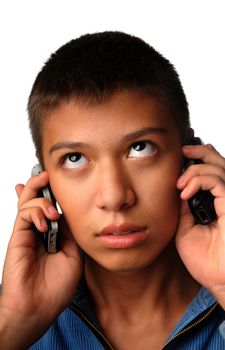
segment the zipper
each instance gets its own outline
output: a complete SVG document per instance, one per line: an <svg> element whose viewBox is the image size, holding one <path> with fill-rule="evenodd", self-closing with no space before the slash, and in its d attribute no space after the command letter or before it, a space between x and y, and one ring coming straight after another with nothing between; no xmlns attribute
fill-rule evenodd
<svg viewBox="0 0 225 350"><path fill-rule="evenodd" d="M211 308L201 317L198 320L194 321L190 324L184 328L179 332L164 345L161 349L161 350L165 349L169 346L170 346L172 342L178 338L178 337L183 335L185 333L192 329L196 326L198 325L208 317L214 310L218 304L219 303L214 303Z"/></svg>
<svg viewBox="0 0 225 350"><path fill-rule="evenodd" d="M89 320L81 310L81 309L72 304L68 307L77 314L89 327L98 338L101 342L105 349L106 350L114 350L114 349L102 332ZM170 347L171 343L179 337L191 330L205 320L215 309L218 304L219 303L214 303L211 307L204 315L184 328L170 339L160 350L166 349L169 345Z"/></svg>
<svg viewBox="0 0 225 350"><path fill-rule="evenodd" d="M102 332L90 321L82 311L82 310L72 304L68 307L77 314L88 326L93 332L101 342L105 349L106 350L114 350L114 349Z"/></svg>

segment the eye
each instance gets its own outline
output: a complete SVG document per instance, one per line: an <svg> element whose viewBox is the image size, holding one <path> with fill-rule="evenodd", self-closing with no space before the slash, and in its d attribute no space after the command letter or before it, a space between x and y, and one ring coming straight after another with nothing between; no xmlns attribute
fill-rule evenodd
<svg viewBox="0 0 225 350"><path fill-rule="evenodd" d="M80 168L88 163L88 160L82 154L78 153L76 153L66 154L63 160L63 167L69 169L75 169Z"/></svg>
<svg viewBox="0 0 225 350"><path fill-rule="evenodd" d="M150 156L154 154L157 150L155 146L151 142L147 141L138 141L140 142L135 142L130 148L128 156L134 158L142 157L142 158Z"/></svg>

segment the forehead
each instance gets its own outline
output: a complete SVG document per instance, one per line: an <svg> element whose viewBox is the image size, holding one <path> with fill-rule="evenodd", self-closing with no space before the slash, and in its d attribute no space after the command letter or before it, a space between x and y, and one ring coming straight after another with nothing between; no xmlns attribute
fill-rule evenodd
<svg viewBox="0 0 225 350"><path fill-rule="evenodd" d="M112 138L112 134L120 136L138 129L150 127L153 128L163 128L169 133L178 133L178 129L173 117L170 112L168 107L155 98L141 95L137 92L133 91L121 91L113 94L101 103L83 104L75 100L71 100L63 104L49 114L42 123L42 135L43 145L56 142L73 140L77 138L85 138L85 140L91 140L95 134L98 138L105 136L105 140Z"/></svg>

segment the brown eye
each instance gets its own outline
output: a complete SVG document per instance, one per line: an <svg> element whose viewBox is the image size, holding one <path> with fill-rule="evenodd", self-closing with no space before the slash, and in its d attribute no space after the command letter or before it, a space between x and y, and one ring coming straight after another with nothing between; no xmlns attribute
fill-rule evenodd
<svg viewBox="0 0 225 350"><path fill-rule="evenodd" d="M140 142L135 142L130 148L129 153L129 157L137 158L139 157L141 158L150 156L156 152L156 148L151 142L147 141L138 141Z"/></svg>
<svg viewBox="0 0 225 350"><path fill-rule="evenodd" d="M71 169L77 169L87 164L88 162L88 161L85 156L84 156L80 153L72 153L65 156L63 164L64 168Z"/></svg>

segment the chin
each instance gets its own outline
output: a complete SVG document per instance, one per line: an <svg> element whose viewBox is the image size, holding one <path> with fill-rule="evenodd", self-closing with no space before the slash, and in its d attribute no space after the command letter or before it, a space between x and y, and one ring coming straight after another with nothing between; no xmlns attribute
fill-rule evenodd
<svg viewBox="0 0 225 350"><path fill-rule="evenodd" d="M123 254L118 253L104 259L98 259L94 261L92 259L92 265L95 265L97 269L98 268L106 270L109 272L121 274L128 274L141 272L150 267L153 263L157 257L149 256L149 254L144 258L143 254L138 253L138 256L130 256L128 255L124 256L124 251Z"/></svg>
<svg viewBox="0 0 225 350"><path fill-rule="evenodd" d="M86 263L97 273L98 271L107 270L108 272L125 274L126 273L141 273L148 269L153 268L159 266L163 262L168 262L167 253L171 250L170 243L169 239L161 244L154 243L145 245L134 249L128 249L100 251L93 255L86 254Z"/></svg>

